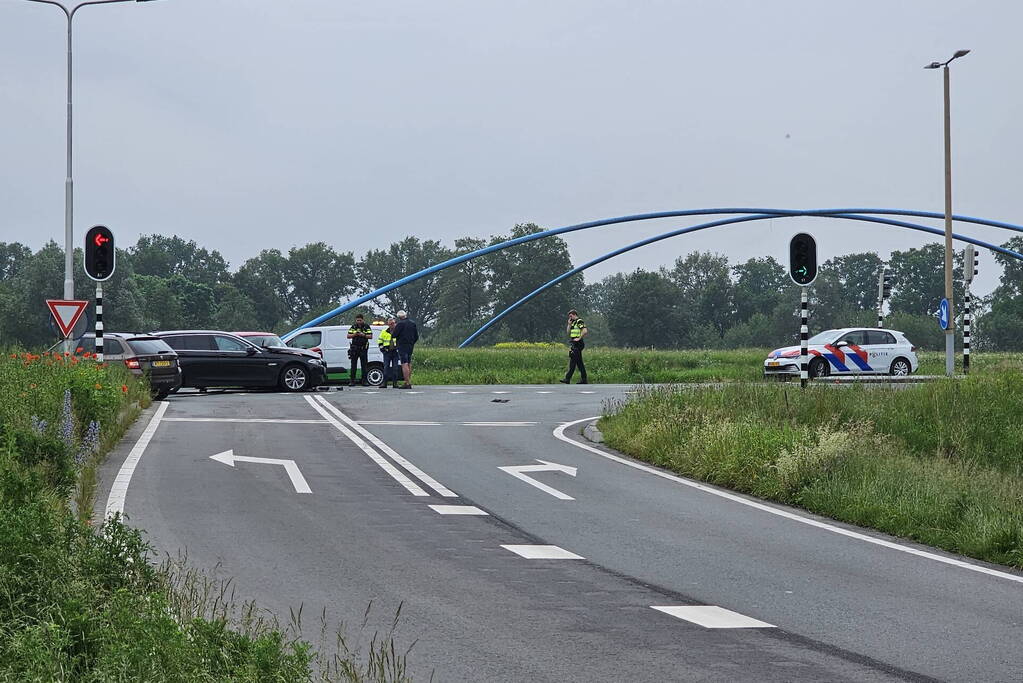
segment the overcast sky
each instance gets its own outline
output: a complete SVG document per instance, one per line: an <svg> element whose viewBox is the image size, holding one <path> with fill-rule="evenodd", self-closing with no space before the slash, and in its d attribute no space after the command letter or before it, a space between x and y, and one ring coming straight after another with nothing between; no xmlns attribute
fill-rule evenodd
<svg viewBox="0 0 1023 683"><path fill-rule="evenodd" d="M324 241L357 257L409 235L443 240L504 233L518 221L553 227L617 215L662 210L731 206L806 208L869 206L943 211L941 73L921 68L964 47L974 52L952 64L954 211L1023 224L1020 161L1023 156L1022 2L864 1L449 0L360 3L335 0L164 0L86 7L75 17L75 120L76 244L87 227L101 222L114 229L123 247L144 233L176 234L222 252L234 268L261 250ZM51 237L63 245L65 19L58 8L21 0L0 0L0 241L20 241L36 248ZM934 240L920 233L824 219L778 219L684 236L633 252L588 271L590 281L612 272L667 265L693 249L720 252L734 262L765 254L787 261L787 240L799 228L816 234L822 260L844 252L901 250ZM677 219L586 231L567 237L576 264L631 242L701 220ZM987 293L998 283L992 259L985 250L976 292ZM1000 244L1013 234L963 225L959 229Z"/></svg>

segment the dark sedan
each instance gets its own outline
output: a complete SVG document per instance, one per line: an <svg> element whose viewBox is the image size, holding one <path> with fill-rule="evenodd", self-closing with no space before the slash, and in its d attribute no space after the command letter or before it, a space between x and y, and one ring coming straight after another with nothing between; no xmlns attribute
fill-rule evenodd
<svg viewBox="0 0 1023 683"><path fill-rule="evenodd" d="M155 333L177 352L182 372L182 386L203 389L210 387L275 387L287 391L301 391L314 388L325 382L325 369L321 359L299 349L275 348L262 348L233 334L219 331L164 331Z"/></svg>

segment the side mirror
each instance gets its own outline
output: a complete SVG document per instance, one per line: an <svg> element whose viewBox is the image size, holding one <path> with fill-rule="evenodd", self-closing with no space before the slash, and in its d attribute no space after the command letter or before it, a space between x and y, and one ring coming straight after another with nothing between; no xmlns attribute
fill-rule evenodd
<svg viewBox="0 0 1023 683"><path fill-rule="evenodd" d="M255 347L250 346L246 348L246 353L249 357L250 356L254 355L260 351Z"/></svg>
<svg viewBox="0 0 1023 683"><path fill-rule="evenodd" d="M841 341L837 343L836 347L841 348L849 345L850 344L846 341Z"/></svg>

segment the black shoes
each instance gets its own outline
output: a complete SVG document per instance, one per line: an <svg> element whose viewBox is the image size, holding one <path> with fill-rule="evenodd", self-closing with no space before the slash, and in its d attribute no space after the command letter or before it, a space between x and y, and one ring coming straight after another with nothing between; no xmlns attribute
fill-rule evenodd
<svg viewBox="0 0 1023 683"><path fill-rule="evenodd" d="M565 384L569 384L570 383L569 380L565 379L558 379L559 383Z"/></svg>
<svg viewBox="0 0 1023 683"><path fill-rule="evenodd" d="M581 385L585 385L589 383L588 382L587 380L582 380L577 383L577 384Z"/></svg>

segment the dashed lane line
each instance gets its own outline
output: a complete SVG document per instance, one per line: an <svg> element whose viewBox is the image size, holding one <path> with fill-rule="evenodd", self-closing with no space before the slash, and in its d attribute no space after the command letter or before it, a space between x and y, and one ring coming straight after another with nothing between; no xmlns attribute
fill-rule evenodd
<svg viewBox="0 0 1023 683"><path fill-rule="evenodd" d="M235 423L258 423L281 424L329 424L326 420L304 419L264 418L213 418L191 417L173 417L171 418L162 418L166 422L195 422L212 423L216 422Z"/></svg>
<svg viewBox="0 0 1023 683"><path fill-rule="evenodd" d="M383 457L372 449L369 444L341 422L331 415L325 408L320 405L309 396L304 396L305 400L320 414L338 430L354 443L388 474L415 496L429 496L430 494L413 481Z"/></svg>
<svg viewBox="0 0 1023 683"><path fill-rule="evenodd" d="M152 418L123 463L111 487L106 507L105 515L108 519L118 513L123 515L127 491L134 472L140 460L157 429L169 405L165 402L161 402Z"/></svg>
<svg viewBox="0 0 1023 683"><path fill-rule="evenodd" d="M488 513L478 507L469 505L429 505L430 508L442 515L465 515L488 516Z"/></svg>
<svg viewBox="0 0 1023 683"><path fill-rule="evenodd" d="M774 628L774 625L747 616L718 606L704 605L702 606L651 606L651 608L709 629L736 628Z"/></svg>
<svg viewBox="0 0 1023 683"><path fill-rule="evenodd" d="M586 559L581 556L554 545L501 545L501 547L527 559Z"/></svg>
<svg viewBox="0 0 1023 683"><path fill-rule="evenodd" d="M569 427L598 419L597 417L589 417L562 424L553 431L554 437L569 444L618 463L730 501L796 522L836 534L918 557L1018 583L1023 584L1023 575L1012 574L878 538L806 517L728 492L716 489L702 483L667 473L596 448L567 437L564 432Z"/></svg>
<svg viewBox="0 0 1023 683"><path fill-rule="evenodd" d="M381 451L410 473L435 491L443 497L458 497L456 493L445 487L397 452L377 437L346 415L337 407L322 397L317 396L316 401Z"/></svg>

